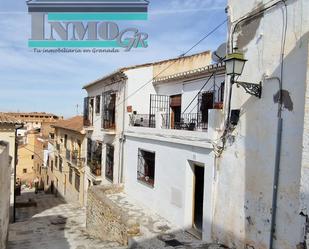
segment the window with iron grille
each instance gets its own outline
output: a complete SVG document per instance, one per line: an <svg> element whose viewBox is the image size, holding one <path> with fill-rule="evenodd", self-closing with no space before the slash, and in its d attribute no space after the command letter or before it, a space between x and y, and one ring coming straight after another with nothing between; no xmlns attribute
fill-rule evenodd
<svg viewBox="0 0 309 249"><path fill-rule="evenodd" d="M69 171L69 180L70 184L72 184L72 180L73 170L72 166L69 164L68 163Z"/></svg>
<svg viewBox="0 0 309 249"><path fill-rule="evenodd" d="M89 122L90 124L89 119L89 97L85 97L84 100L84 105L83 118L84 124L85 126L89 126Z"/></svg>
<svg viewBox="0 0 309 249"><path fill-rule="evenodd" d="M92 153L92 140L89 138L87 138L87 164L88 164L90 163L92 158L91 159Z"/></svg>
<svg viewBox="0 0 309 249"><path fill-rule="evenodd" d="M107 144L106 147L106 157L105 174L106 178L112 181L113 181L113 177L114 159L114 146Z"/></svg>
<svg viewBox="0 0 309 249"><path fill-rule="evenodd" d="M99 95L97 95L95 101L95 112L96 114L100 114L100 112L101 102L100 104L101 96Z"/></svg>
<svg viewBox="0 0 309 249"><path fill-rule="evenodd" d="M63 161L61 157L59 157L59 170L62 174Z"/></svg>
<svg viewBox="0 0 309 249"><path fill-rule="evenodd" d="M138 152L138 159L137 178L138 180L143 182L144 183L153 187L154 186L155 176L155 152L148 151L141 149L139 149Z"/></svg>
<svg viewBox="0 0 309 249"><path fill-rule="evenodd" d="M112 92L107 92L102 94L102 128L105 129L114 129L115 127L115 123L116 103L116 93Z"/></svg>
<svg viewBox="0 0 309 249"><path fill-rule="evenodd" d="M75 188L79 193L80 189L80 175L76 170L75 172Z"/></svg>

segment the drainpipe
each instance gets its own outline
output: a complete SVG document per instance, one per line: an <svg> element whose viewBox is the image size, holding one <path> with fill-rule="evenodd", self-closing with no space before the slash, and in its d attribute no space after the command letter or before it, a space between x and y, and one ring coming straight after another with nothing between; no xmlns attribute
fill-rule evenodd
<svg viewBox="0 0 309 249"><path fill-rule="evenodd" d="M127 90L126 86L126 82L124 83L123 100L123 112L122 123L122 127L121 136L119 140L120 141L120 145L119 162L119 168L118 173L119 171L118 181L119 183L123 183L123 167L124 149L124 144L125 138L124 134L125 124L125 120L126 114L125 116L126 110L126 90Z"/></svg>
<svg viewBox="0 0 309 249"><path fill-rule="evenodd" d="M273 249L273 245L276 229L276 222L277 208L278 196L279 180L281 156L282 138L282 133L283 129L282 128L283 124L282 113L282 80L278 77L268 77L267 80L269 80L273 79L278 81L279 85L279 90L278 111L277 131L276 146L275 165L274 172L273 189L272 206L271 227L270 234L270 238L269 249Z"/></svg>
<svg viewBox="0 0 309 249"><path fill-rule="evenodd" d="M17 132L17 130L23 128L24 126L24 124L22 124L18 127L15 127L15 140L14 157L14 185L13 189L14 193L13 210L13 221L15 224L16 220L16 195L15 191L16 183L16 171L17 165L18 149Z"/></svg>

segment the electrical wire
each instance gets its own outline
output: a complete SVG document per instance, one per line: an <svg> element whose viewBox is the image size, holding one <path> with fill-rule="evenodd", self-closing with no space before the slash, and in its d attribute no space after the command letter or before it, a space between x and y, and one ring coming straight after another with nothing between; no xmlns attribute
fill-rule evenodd
<svg viewBox="0 0 309 249"><path fill-rule="evenodd" d="M154 78L155 79L167 70L177 62L177 60L174 60L173 62L163 69L153 77L145 83L132 93L128 96L122 101L115 106L117 107L122 104L130 98L136 94L145 87L149 84L153 82ZM184 53L178 56L178 58L181 58L188 54L190 52L206 39L214 33L227 22L227 19L226 19L220 23L214 28L204 36L197 42L192 46ZM98 118L93 121L93 123L94 123L101 119L101 117Z"/></svg>

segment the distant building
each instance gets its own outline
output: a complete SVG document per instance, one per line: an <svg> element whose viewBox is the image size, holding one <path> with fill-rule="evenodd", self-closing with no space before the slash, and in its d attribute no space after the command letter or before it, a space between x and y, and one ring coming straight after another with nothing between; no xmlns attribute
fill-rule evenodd
<svg viewBox="0 0 309 249"><path fill-rule="evenodd" d="M62 196L65 200L70 201L79 202L82 206L85 205L86 199L85 195L88 187L87 182L85 182L85 160L86 146L85 133L83 125L83 116L76 116L71 118L59 121L53 125L55 132L49 137L47 160L45 175L41 174L45 186L45 190Z"/></svg>
<svg viewBox="0 0 309 249"><path fill-rule="evenodd" d="M17 179L21 181L21 183L26 185L31 186L34 179L40 174L41 168L44 164L43 158L44 142L41 138L39 132L34 130L26 132L25 137L25 143L18 145L18 154L17 175Z"/></svg>
<svg viewBox="0 0 309 249"><path fill-rule="evenodd" d="M41 134L45 137L48 137L49 131L47 126L49 126L54 123L64 118L62 116L58 116L54 114L42 112L28 112L30 113L24 112L8 112L4 114L12 117L24 123L24 129L20 131L19 131L18 135L23 135L23 132L36 129L42 129L44 125L44 134Z"/></svg>

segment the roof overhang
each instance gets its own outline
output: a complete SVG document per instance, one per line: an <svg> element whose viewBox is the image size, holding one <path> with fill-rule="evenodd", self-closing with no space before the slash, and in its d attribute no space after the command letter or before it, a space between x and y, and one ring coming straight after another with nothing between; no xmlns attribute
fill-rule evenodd
<svg viewBox="0 0 309 249"><path fill-rule="evenodd" d="M156 85L173 82L179 80L190 80L203 77L207 77L214 73L214 72L218 75L222 74L223 76L225 73L225 64L223 63L219 63L217 64L213 64L206 67L204 67L184 72L176 74L163 77L158 77L153 80L153 84Z"/></svg>
<svg viewBox="0 0 309 249"><path fill-rule="evenodd" d="M115 83L120 82L127 79L127 77L123 71L124 70L118 70L110 74L96 80L86 85L81 89L83 89L87 90L89 88L99 83L105 82L108 83Z"/></svg>

